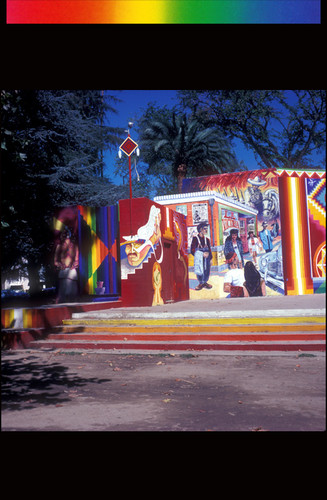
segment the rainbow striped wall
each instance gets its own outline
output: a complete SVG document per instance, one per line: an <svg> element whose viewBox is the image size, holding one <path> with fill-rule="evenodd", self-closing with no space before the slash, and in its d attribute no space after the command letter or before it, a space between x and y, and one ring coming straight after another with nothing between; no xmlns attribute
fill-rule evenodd
<svg viewBox="0 0 327 500"><path fill-rule="evenodd" d="M320 0L177 0L7 0L7 24L175 24L284 24L319 24L321 19L320 6Z"/></svg>
<svg viewBox="0 0 327 500"><path fill-rule="evenodd" d="M81 293L85 293L91 295L96 293L97 281L102 281L105 288L105 294L119 294L120 290L120 274L119 259L117 249L117 240L119 231L118 220L118 206L110 206L97 208L78 206L78 230L79 252L79 266Z"/></svg>
<svg viewBox="0 0 327 500"><path fill-rule="evenodd" d="M282 222L281 226L282 236L283 264L283 268L285 283L285 293L288 295L297 295L310 294L314 293L311 258L309 223L307 199L306 179L320 179L325 178L325 172L310 171L278 170L276 172L279 177L279 196L280 208L282 215Z"/></svg>
<svg viewBox="0 0 327 500"><path fill-rule="evenodd" d="M326 266L326 178L306 178L308 210L309 220L310 240L311 256L312 274L318 283L317 291L325 292Z"/></svg>
<svg viewBox="0 0 327 500"><path fill-rule="evenodd" d="M10 308L6 309L2 309L1 314L1 324L3 328L13 328L17 329L22 328L39 328L44 327L45 323L49 324L53 324L51 313L56 314L56 311L50 309L44 308ZM46 322L44 319L46 316Z"/></svg>

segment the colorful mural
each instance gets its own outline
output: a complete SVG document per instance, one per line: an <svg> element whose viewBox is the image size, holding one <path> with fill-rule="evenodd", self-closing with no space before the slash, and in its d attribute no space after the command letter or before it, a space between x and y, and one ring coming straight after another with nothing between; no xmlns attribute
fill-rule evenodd
<svg viewBox="0 0 327 500"><path fill-rule="evenodd" d="M279 187L280 203L282 214L283 262L284 274L287 278L285 292L289 295L320 293L325 291L325 278L323 269L325 268L326 215L325 202L325 171L316 171L276 170L279 180ZM321 276L317 275L321 272Z"/></svg>
<svg viewBox="0 0 327 500"><path fill-rule="evenodd" d="M179 300L185 300L189 298L188 286L187 235L184 214L176 213L145 198L138 198L130 200L120 200L119 204L120 218L120 244L122 301L127 305L161 305Z"/></svg>
<svg viewBox="0 0 327 500"><path fill-rule="evenodd" d="M306 179L307 193L307 198L309 218L310 241L311 257L312 270L313 278L326 278L326 179L316 179L308 178Z"/></svg>
<svg viewBox="0 0 327 500"><path fill-rule="evenodd" d="M119 252L117 252L117 241L119 229L118 220L118 206L99 207L99 208L80 206L71 206L57 209L54 219L55 248L57 248L63 232L68 230L72 240L78 247L78 265L76 268L78 274L79 288L78 295L94 295L98 294L115 295L120 293L120 283Z"/></svg>
<svg viewBox="0 0 327 500"><path fill-rule="evenodd" d="M326 197L325 172L321 171L272 170L257 170L188 179L183 182L183 192L187 193L199 191L208 192L216 191L226 198L257 209L256 222L243 215L240 209L232 210L220 204L218 217L220 245L224 245L224 252L218 252L218 264L222 264L223 259L226 255L225 247L234 228L238 230L238 237L242 242L244 262L252 260L259 270L261 277L266 283L267 294L305 294L325 291L326 219ZM257 239L255 260L253 251L248 252ZM251 242L247 236L252 229ZM222 269L219 265L218 276Z"/></svg>
<svg viewBox="0 0 327 500"><path fill-rule="evenodd" d="M79 280L79 295L95 296L92 300L105 300L109 300L110 296L119 297L123 305L159 305L189 298L188 273L187 233L184 215L164 208L145 197L136 199L121 200L118 205L99 208L80 206L57 209L54 219L55 239L55 249L62 240L61 236L68 231L77 248L77 258L74 262L74 270Z"/></svg>
<svg viewBox="0 0 327 500"><path fill-rule="evenodd" d="M183 194L157 197L152 201L146 198L119 200L119 206L98 208L84 207L66 207L57 211L54 221L56 243L64 231L68 230L74 242L78 242L78 271L81 294L120 295L125 306L161 305L179 300L228 297L226 279L235 263L235 253L239 267L245 268L247 263L251 263L251 269L257 269L267 295L287 294L291 295L325 292L326 264L326 187L325 172L269 169L239 172L188 179L183 182ZM202 222L206 228L206 235L210 243L210 273L205 286L199 287L191 246Z"/></svg>
<svg viewBox="0 0 327 500"><path fill-rule="evenodd" d="M89 295L96 294L111 294L116 295L120 293L120 282L119 253L117 250L117 241L119 232L118 217L118 206L113 206L101 207L97 208L78 206L78 217L80 260L80 274L81 292Z"/></svg>
<svg viewBox="0 0 327 500"><path fill-rule="evenodd" d="M204 192L215 191L221 195L226 201L225 205L223 198L218 205L218 221L219 230L218 253L218 266L217 275L221 277L215 289L219 296L226 296L221 282L228 269L226 262L226 253L231 250L232 233L237 237L240 260L244 266L247 261L253 261L265 282L268 295L284 294L284 284L282 258L280 208L279 208L278 177L273 170L253 170L251 171L239 172L187 179L183 183L183 192L187 193L200 191ZM256 215L249 213L249 207L256 211ZM228 205L227 201L233 202L235 207ZM254 254L252 247L256 243L256 249Z"/></svg>

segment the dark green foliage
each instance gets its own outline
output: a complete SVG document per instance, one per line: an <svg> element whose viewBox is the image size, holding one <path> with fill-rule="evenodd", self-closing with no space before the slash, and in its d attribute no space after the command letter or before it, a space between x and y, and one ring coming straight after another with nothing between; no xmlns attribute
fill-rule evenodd
<svg viewBox="0 0 327 500"><path fill-rule="evenodd" d="M326 90L188 90L179 92L179 96L185 108L191 111L193 115L206 126L211 126L223 131L232 139L240 139L248 149L253 151L260 166L264 168L325 168L325 159L319 158L315 155L325 150L326 140Z"/></svg>
<svg viewBox="0 0 327 500"><path fill-rule="evenodd" d="M166 185L169 191L174 190L176 193L176 186L181 192L182 180L187 176L197 176L214 174L242 169L238 163L228 141L221 132L212 127L203 125L196 117L188 116L184 113L179 113L175 110L150 106L139 122L139 130L142 159L149 165L148 172L153 175L157 175L162 182L162 186ZM174 186L171 185L174 179Z"/></svg>

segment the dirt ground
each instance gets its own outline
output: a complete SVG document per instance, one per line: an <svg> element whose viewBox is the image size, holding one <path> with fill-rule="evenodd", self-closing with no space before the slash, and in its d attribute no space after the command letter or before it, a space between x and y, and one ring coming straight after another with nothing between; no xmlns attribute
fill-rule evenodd
<svg viewBox="0 0 327 500"><path fill-rule="evenodd" d="M26 351L7 351L2 354L2 431L184 431L235 431L258 432L281 431L325 431L325 353L305 354L298 353L253 355L167 354L115 354L106 352L49 350L45 352Z"/></svg>

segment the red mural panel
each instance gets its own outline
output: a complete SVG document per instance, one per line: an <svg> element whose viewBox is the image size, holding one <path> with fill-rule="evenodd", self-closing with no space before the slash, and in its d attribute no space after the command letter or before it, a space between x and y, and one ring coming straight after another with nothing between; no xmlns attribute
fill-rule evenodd
<svg viewBox="0 0 327 500"><path fill-rule="evenodd" d="M187 235L185 217L146 198L138 198L130 200L123 200L119 201L121 265L121 294L124 305L128 306L149 305L161 305L179 300L185 300L189 298L188 284Z"/></svg>

